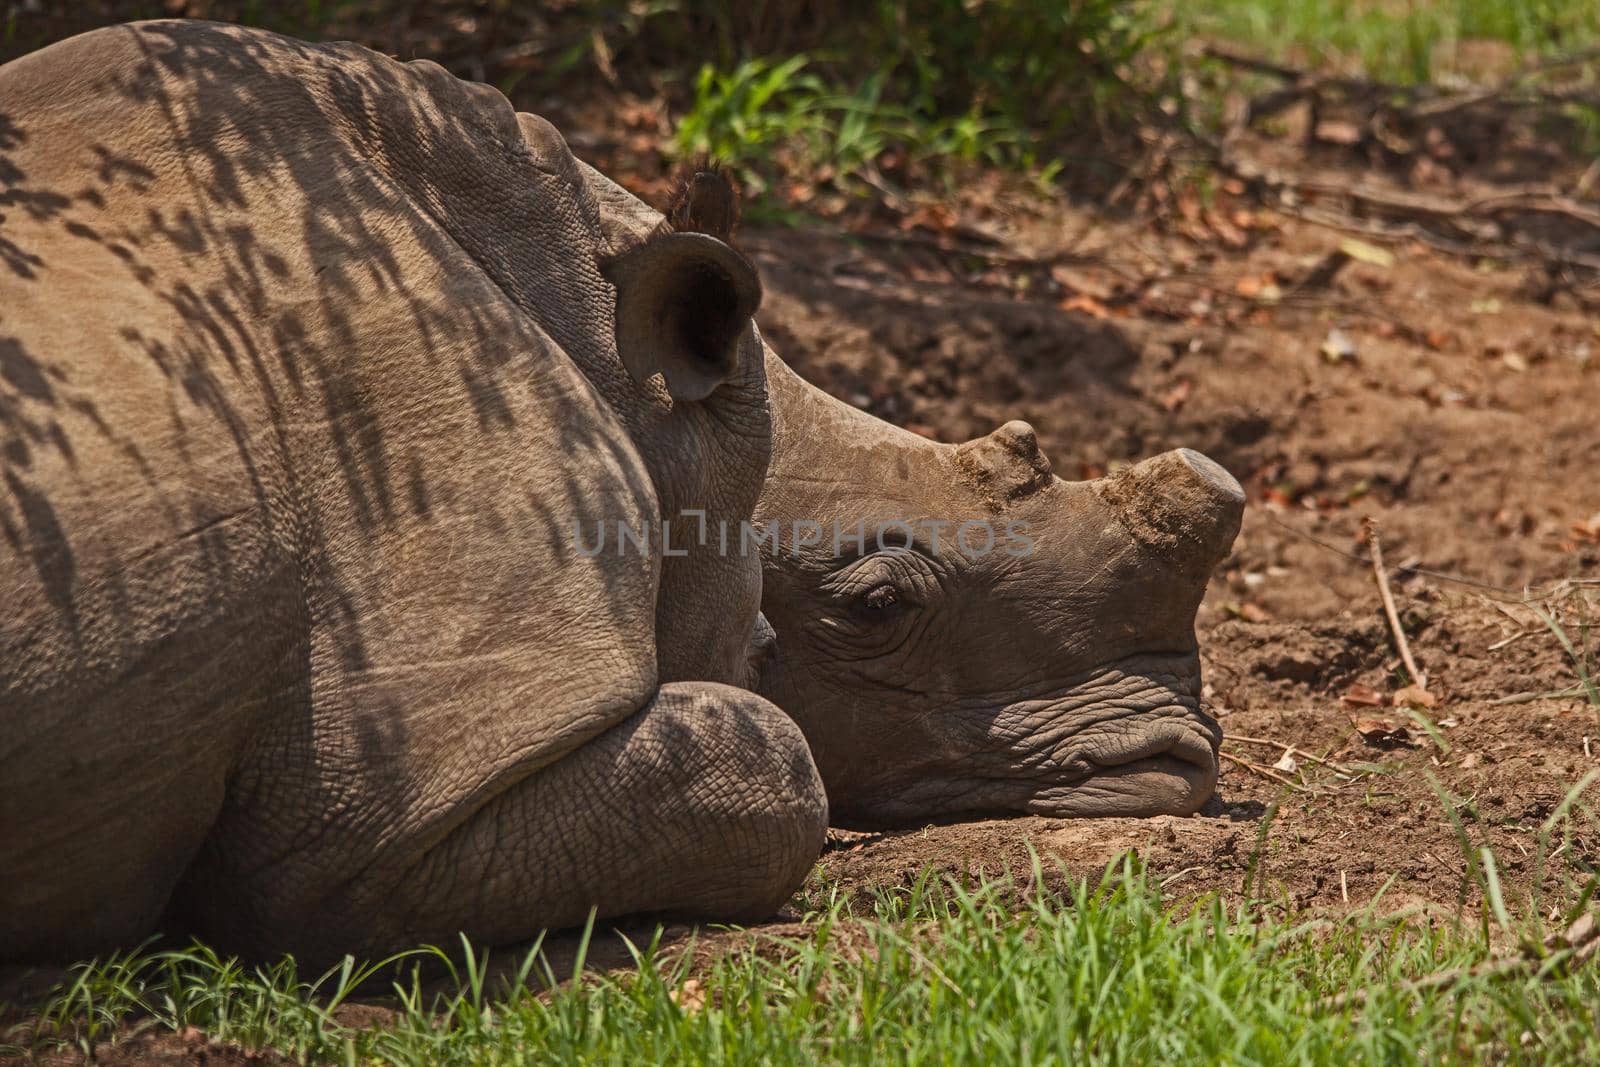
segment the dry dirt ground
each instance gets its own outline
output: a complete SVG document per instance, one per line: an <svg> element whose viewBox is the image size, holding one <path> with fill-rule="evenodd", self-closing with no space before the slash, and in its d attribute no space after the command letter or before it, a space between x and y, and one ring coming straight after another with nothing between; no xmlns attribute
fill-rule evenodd
<svg viewBox="0 0 1600 1067"><path fill-rule="evenodd" d="M961 441L1016 416L1032 421L1059 474L1081 478L1171 447L1194 446L1222 462L1247 486L1251 504L1233 555L1219 571L1197 621L1211 706L1228 736L1219 801L1197 818L1070 822L1029 817L840 840L820 864L826 878L854 887L908 880L921 868L1027 870L1028 844L1086 874L1132 848L1173 891L1246 892L1298 906L1362 905L1390 881L1388 900L1457 903L1466 871L1460 832L1436 789L1451 796L1472 847L1492 846L1506 882L1532 888L1542 825L1585 774L1600 767L1600 711L1581 695L1531 698L1577 686L1575 664L1524 598L1539 593L1573 642L1600 597L1600 528L1600 321L1573 291L1549 292L1529 270L1444 256L1418 244L1393 249L1393 263L1360 247L1327 284L1313 278L1348 234L1257 210L1235 215L1234 247L1099 219L1087 209L1057 208L1006 233L1006 256L950 255L921 240L853 241L810 233L748 233L768 286L762 328L791 364L827 389L918 431ZM1417 717L1393 703L1403 681L1361 533L1365 516L1376 518L1407 637L1437 703ZM1583 878L1600 856L1600 833L1581 815L1549 839L1553 872Z"/></svg>

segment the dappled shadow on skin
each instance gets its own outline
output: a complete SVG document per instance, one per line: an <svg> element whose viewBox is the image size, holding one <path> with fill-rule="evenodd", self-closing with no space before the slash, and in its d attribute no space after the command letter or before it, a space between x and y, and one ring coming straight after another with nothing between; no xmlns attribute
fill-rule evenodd
<svg viewBox="0 0 1600 1067"><path fill-rule="evenodd" d="M609 290L600 281L594 246L573 241L597 226L523 141L505 98L429 67L401 65L348 45L317 47L201 23L116 27L18 62L48 65L81 119L0 99L0 216L0 436L0 535L42 593L21 592L21 622L0 637L0 687L72 708L66 748L102 710L126 732L146 713L170 716L170 687L219 687L202 705L218 720L182 725L181 732L217 732L174 767L205 766L200 798L164 798L156 804L216 806L240 740L256 732L255 711L294 706L282 743L303 752L327 750L330 738L309 713L320 687L372 685L371 602L394 576L377 572L401 543L492 536L532 562L569 552L575 503L589 488L579 467L526 492L476 491L473 457L522 450L603 457L636 500L655 496L614 419L559 417L569 396L591 402L573 359L609 357ZM360 789L404 773L384 766L407 742L407 720L394 696L367 697L358 718L340 727L331 764L306 768L315 801L255 865L297 847ZM601 616L638 614L631 569L597 568ZM0 757L22 760L40 741L31 728L0 742ZM233 781L226 803L242 804L274 783ZM382 620L383 638L416 626L398 608ZM70 679L49 671L51 661L83 663ZM444 410L451 439L440 441L433 415ZM133 547L112 525L138 523ZM111 776L136 769L115 759L100 769ZM529 426L528 411L557 412Z"/></svg>

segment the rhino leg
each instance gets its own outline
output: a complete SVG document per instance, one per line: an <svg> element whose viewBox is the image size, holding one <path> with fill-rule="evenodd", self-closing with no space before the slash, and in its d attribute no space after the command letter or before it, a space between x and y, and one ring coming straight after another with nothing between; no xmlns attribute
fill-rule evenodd
<svg viewBox="0 0 1600 1067"><path fill-rule="evenodd" d="M714 683L682 682L663 685L649 706L479 812L417 868L416 904L431 910L412 935L465 928L492 942L527 936L529 914L551 928L582 923L593 906L600 917L658 910L744 921L771 916L800 884L825 844L827 799L802 733L775 705L748 691ZM424 887L437 879L461 886L461 895L435 893Z"/></svg>
<svg viewBox="0 0 1600 1067"><path fill-rule="evenodd" d="M335 839L278 859L270 887L252 881L248 864L233 863L187 884L168 923L252 956L290 950L311 963L326 962L330 949L374 956L420 944L454 944L459 932L489 945L526 940L540 929L582 925L593 908L599 918L660 911L741 921L769 916L797 889L825 843L828 803L802 732L775 705L748 691L706 681L663 684L645 707L558 760L501 786L461 819L426 829L367 820L367 835L394 840L376 860ZM286 884L302 887L298 902L285 911L258 897L264 888L275 897Z"/></svg>

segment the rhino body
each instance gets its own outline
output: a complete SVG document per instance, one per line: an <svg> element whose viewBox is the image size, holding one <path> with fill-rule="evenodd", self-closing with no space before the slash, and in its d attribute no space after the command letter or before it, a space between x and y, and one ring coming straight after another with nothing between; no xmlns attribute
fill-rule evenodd
<svg viewBox="0 0 1600 1067"><path fill-rule="evenodd" d="M759 560L707 551L584 554L574 529L602 517L644 532L685 509L737 522L753 510L771 442L761 345L749 321L758 286L743 259L710 238L686 234L621 245L604 201L550 125L428 63L401 64L352 45L308 45L265 33L202 23L156 22L94 31L0 67L0 854L0 959L60 958L136 942L154 928L191 930L233 949L325 956L470 936L497 943L600 915L671 908L728 918L770 913L799 882L823 844L826 802L803 739L787 717L744 688L759 599Z"/></svg>
<svg viewBox="0 0 1600 1067"><path fill-rule="evenodd" d="M550 125L431 65L212 24L160 22L96 31L0 68L0 844L0 959L64 958L183 928L247 953L377 953L456 935L500 943L598 915L669 909L734 920L771 912L799 883L822 847L829 808L853 826L1015 810L1094 815L1194 811L1214 787L1217 728L1200 710L1192 618L1208 574L1236 532L1243 495L1224 471L1193 453L1169 453L1097 484L1059 481L1022 423L960 446L925 441L842 404L801 380L763 344L750 319L760 289L747 263L684 210L663 218L574 157ZM917 541L881 548L883 527L925 521L1026 526L1032 552L974 555ZM683 530L735 529L750 520L863 530L861 542L738 546ZM600 527L657 530L678 525L671 551L585 551Z"/></svg>

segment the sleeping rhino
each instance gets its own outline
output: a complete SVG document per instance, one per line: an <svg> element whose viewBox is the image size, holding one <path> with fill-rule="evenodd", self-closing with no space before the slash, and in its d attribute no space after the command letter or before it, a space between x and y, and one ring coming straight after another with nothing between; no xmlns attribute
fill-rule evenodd
<svg viewBox="0 0 1600 1067"><path fill-rule="evenodd" d="M1022 812L1059 816L1190 815L1211 798L1218 775L1219 726L1200 706L1200 672L1193 624L1209 575L1229 551L1240 525L1244 493L1222 466L1186 448L1153 457L1098 481L1069 483L1053 475L1032 427L1017 420L962 445L940 444L890 425L819 391L769 356L774 426L773 458L756 516L765 527L763 609L779 636L758 688L801 724L825 784L835 824L862 827L924 822L936 818Z"/></svg>
<svg viewBox="0 0 1600 1067"><path fill-rule="evenodd" d="M760 592L759 559L693 547L588 553L574 527L607 518L644 532L684 510L731 522L750 517L767 467L771 434L754 272L739 254L703 233L660 233L622 244L566 144L548 124L434 66L208 23L153 22L93 31L0 67L0 865L0 961L70 957L182 929L252 955L291 950L311 960L470 937L503 943L600 915L672 908L732 920L771 913L802 880L825 840L826 800L801 732L773 705L747 689Z"/></svg>
<svg viewBox="0 0 1600 1067"><path fill-rule="evenodd" d="M1201 588L1238 526L1239 488L1203 457L1174 452L1099 484L1061 483L1018 423L960 447L924 442L823 395L767 351L752 323L760 283L727 238L726 190L661 217L572 156L551 126L432 66L212 24L161 22L98 31L0 67L0 723L0 959L61 957L183 928L244 952L375 953L456 934L503 942L597 914L673 909L733 920L769 912L798 884L821 848L831 799L841 820L864 825L1007 809L1099 814L1194 810L1215 781L1215 728L1198 710L1192 619ZM1004 534L996 552L945 556L926 519ZM703 534L744 524L781 528L753 554ZM598 551L578 534L612 524L645 535L630 551ZM854 546L782 540L795 524L861 532Z"/></svg>
<svg viewBox="0 0 1600 1067"><path fill-rule="evenodd" d="M911 824L942 818L1023 812L1062 816L1191 814L1211 798L1218 775L1219 726L1202 708L1194 618L1212 570L1227 555L1240 526L1245 494L1229 473L1204 455L1179 448L1095 481L1071 483L1054 476L1031 425L1016 420L961 446L927 440L850 406L803 380L768 348L766 360L774 428L772 459L753 522L738 542L764 559L763 618L776 638L761 650L758 689L801 725L824 782L834 824L866 828ZM607 193L611 216L640 236L653 232L658 217L591 170L591 184ZM688 213L726 221L725 210Z"/></svg>

